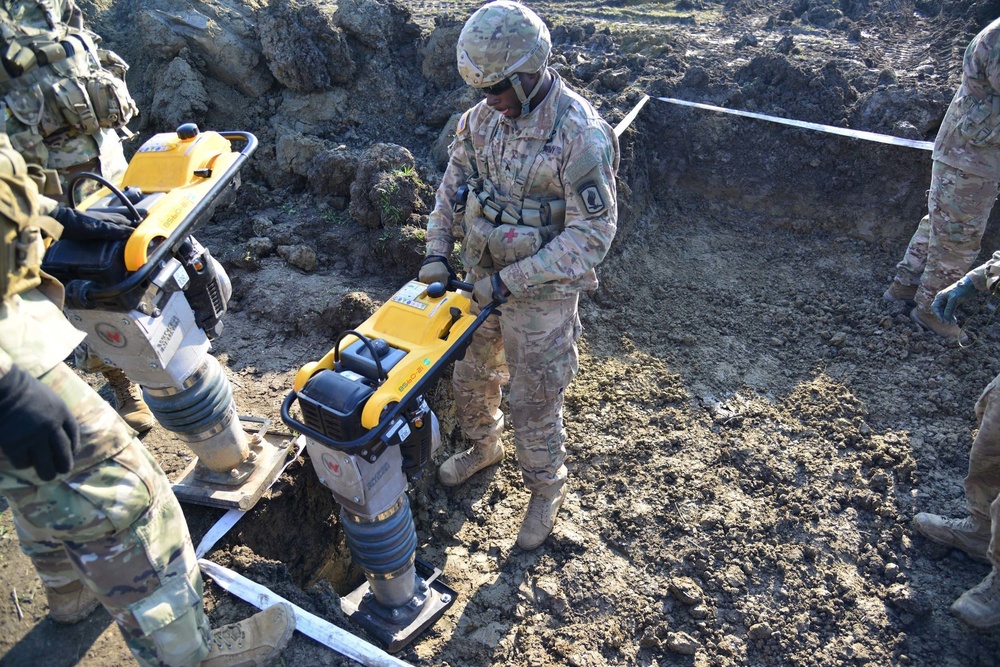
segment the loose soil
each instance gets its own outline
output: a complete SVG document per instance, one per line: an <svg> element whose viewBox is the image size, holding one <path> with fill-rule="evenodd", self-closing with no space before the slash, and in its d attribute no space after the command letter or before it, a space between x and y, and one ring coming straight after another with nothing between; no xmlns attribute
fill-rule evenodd
<svg viewBox="0 0 1000 667"><path fill-rule="evenodd" d="M909 522L919 510L962 515L964 476L978 393L1000 372L1000 337L992 322L997 305L982 299L966 309L967 326L980 340L966 349L915 328L905 310L880 297L926 204L930 153L650 101L622 137L620 228L596 292L582 297L581 369L566 397L570 490L552 537L534 553L513 546L527 497L513 457L455 490L439 486L431 471L409 489L422 559L440 567L459 598L446 615L398 655L403 661L431 665L995 665L1000 645L996 632L972 630L948 613L949 604L988 573L987 567L915 535ZM360 322L416 272L431 194L441 176L450 120L475 100L453 73L453 45L473 2L226 0L83 0L89 22L133 67L128 79L144 115L134 127L142 139L188 119L207 129L254 131L262 145L245 169L237 201L197 235L225 264L234 282L234 300L213 352L228 371L241 413L275 418L298 367L325 354L337 333ZM960 75L962 50L978 29L1000 14L1000 2L912 0L679 1L533 2L552 29L555 68L615 125L646 93L922 140L932 139ZM338 598L363 580L345 548L336 505L303 456L208 556L338 625L365 636L339 612ZM132 659L106 612L67 628L50 622L40 584L17 545L9 510L0 515L0 664L130 666ZM436 463L463 447L446 380L429 395L445 433ZM284 665L339 665L351 662L297 633L281 658ZM246 617L253 609L206 580L206 606L214 626ZM191 455L160 427L142 439L173 478ZM196 542L223 511L184 505ZM999 241L991 224L983 259Z"/></svg>

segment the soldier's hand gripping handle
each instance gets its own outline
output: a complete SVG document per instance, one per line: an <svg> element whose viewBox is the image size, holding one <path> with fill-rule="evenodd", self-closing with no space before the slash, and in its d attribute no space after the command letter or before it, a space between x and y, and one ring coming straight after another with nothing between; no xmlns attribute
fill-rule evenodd
<svg viewBox="0 0 1000 667"><path fill-rule="evenodd" d="M418 280L423 283L428 285L435 282L439 282L447 286L450 280L456 278L457 276L444 256L436 255L430 255L425 259L421 265L418 276Z"/></svg>
<svg viewBox="0 0 1000 667"><path fill-rule="evenodd" d="M0 449L16 469L33 467L41 480L50 482L56 475L69 472L73 465L74 455L79 443L79 431L77 422L63 399L52 389L16 366L0 379Z"/></svg>
<svg viewBox="0 0 1000 667"><path fill-rule="evenodd" d="M71 240L112 240L127 239L134 230L128 218L116 213L97 211L82 211L63 205L58 205L50 215L63 225L63 232L61 238Z"/></svg>

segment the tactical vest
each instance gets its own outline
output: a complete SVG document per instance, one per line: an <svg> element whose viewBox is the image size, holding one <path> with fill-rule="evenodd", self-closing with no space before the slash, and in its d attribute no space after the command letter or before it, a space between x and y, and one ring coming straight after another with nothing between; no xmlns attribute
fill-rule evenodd
<svg viewBox="0 0 1000 667"><path fill-rule="evenodd" d="M78 135L92 135L103 129L121 129L137 114L137 108L125 84L124 75L129 66L113 52L97 48L95 36L88 31L60 23L48 0L35 0L46 13L48 30L15 22L6 9L0 7L0 92L8 113L22 125L24 129L10 128L11 143L27 160L47 164L47 151L41 142L54 134L67 132Z"/></svg>
<svg viewBox="0 0 1000 667"><path fill-rule="evenodd" d="M564 227L566 204L564 199L554 197L541 200L525 197L525 193L532 182L542 150L552 137L534 140L528 152L530 159L523 160L507 197L502 197L494 183L480 174L486 173L486 165L482 150L475 146L469 134L463 139L467 154L474 156L473 174L468 181L455 210L463 215L464 238L462 247L463 261L467 266L475 265L487 270L496 271L519 260L534 254L561 232ZM562 96L559 100L553 130L554 134L572 102L568 96ZM496 113L487 132L491 136L499 129L500 115ZM501 199L507 199L509 203L503 204Z"/></svg>

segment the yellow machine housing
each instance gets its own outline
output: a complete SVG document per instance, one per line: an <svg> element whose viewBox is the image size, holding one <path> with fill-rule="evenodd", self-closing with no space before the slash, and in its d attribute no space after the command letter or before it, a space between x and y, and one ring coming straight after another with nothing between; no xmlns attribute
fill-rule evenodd
<svg viewBox="0 0 1000 667"><path fill-rule="evenodd" d="M148 213L127 242L124 257L126 270L136 271L146 263L152 249L169 235L188 215L241 155L233 151L230 141L217 132L205 131L189 136L177 132L161 133L153 136L139 149L129 165L118 188L137 187L145 194L164 193L148 205ZM84 210L93 206L112 192L103 187L80 203L79 208Z"/></svg>
<svg viewBox="0 0 1000 667"><path fill-rule="evenodd" d="M437 297L429 296L427 285L414 280L409 282L354 331L370 339L384 339L391 347L404 351L406 355L386 372L387 378L367 401L361 416L361 425L369 430L377 426L385 409L397 403L404 402L415 384L443 357L452 350L458 339L476 320L476 316L470 313L471 300L460 291L447 291ZM318 361L305 364L296 375L293 388L298 393L313 375L325 369L335 369L335 361L358 337L348 335Z"/></svg>

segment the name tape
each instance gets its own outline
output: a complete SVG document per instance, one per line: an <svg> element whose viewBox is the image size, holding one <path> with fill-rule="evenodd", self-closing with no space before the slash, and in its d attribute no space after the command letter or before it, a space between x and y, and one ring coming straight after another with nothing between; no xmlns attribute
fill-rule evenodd
<svg viewBox="0 0 1000 667"><path fill-rule="evenodd" d="M934 142L908 139L882 134L778 117L768 115L665 97L655 97L656 100L672 104L756 119L779 124L869 141L929 151L933 149ZM646 94L614 129L616 135L620 136L634 120L638 113L650 98Z"/></svg>

